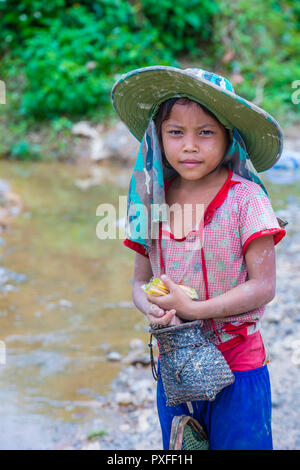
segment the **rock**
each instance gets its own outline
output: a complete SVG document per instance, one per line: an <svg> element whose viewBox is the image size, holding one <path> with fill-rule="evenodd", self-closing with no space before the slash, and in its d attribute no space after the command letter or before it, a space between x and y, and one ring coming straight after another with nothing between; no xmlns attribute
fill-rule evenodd
<svg viewBox="0 0 300 470"><path fill-rule="evenodd" d="M279 407L281 403L279 398L275 397L272 397L272 406L273 408L277 408Z"/></svg>
<svg viewBox="0 0 300 470"><path fill-rule="evenodd" d="M80 121L72 126L71 133L78 136L89 138L93 138L93 139L98 137L98 133L97 130L92 127L88 121Z"/></svg>
<svg viewBox="0 0 300 470"><path fill-rule="evenodd" d="M123 161L134 161L137 155L139 148L139 143L129 131L125 125L120 121L113 127L105 131L102 125L94 127L87 121L81 121L75 124L74 124L71 131L73 135L89 139L89 149L83 149L85 156L88 155L91 161L97 161L114 158Z"/></svg>
<svg viewBox="0 0 300 470"><path fill-rule="evenodd" d="M64 307L71 308L73 304L72 303L72 302L65 299L60 299L58 303L59 303L59 306Z"/></svg>
<svg viewBox="0 0 300 470"><path fill-rule="evenodd" d="M130 349L135 350L142 350L144 351L145 346L144 341L138 338L135 338L131 340L129 346L130 344Z"/></svg>
<svg viewBox="0 0 300 470"><path fill-rule="evenodd" d="M122 432L126 432L130 431L130 425L128 424L121 424L119 427L120 431Z"/></svg>
<svg viewBox="0 0 300 470"><path fill-rule="evenodd" d="M150 379L145 379L143 380L139 380L138 382L134 382L130 387L131 392L135 393L136 394L140 393L143 390L148 390L152 391L153 387L153 381Z"/></svg>
<svg viewBox="0 0 300 470"><path fill-rule="evenodd" d="M153 411L151 410L143 410L140 414L138 418L138 428L140 432L145 432L149 430L150 428L149 417L152 415Z"/></svg>
<svg viewBox="0 0 300 470"><path fill-rule="evenodd" d="M156 397L156 388L154 383L153 380L148 379L144 379L134 383L130 385L130 390L134 395L135 399L134 400L136 405L144 405L151 402L154 402Z"/></svg>
<svg viewBox="0 0 300 470"><path fill-rule="evenodd" d="M17 215L19 215L23 207L23 203L20 196L17 194L12 192L10 185L4 180L0 178L0 228L5 229Z"/></svg>
<svg viewBox="0 0 300 470"><path fill-rule="evenodd" d="M91 161L98 161L113 158L124 161L134 161L137 155L139 148L139 143L129 131L125 125L120 121L113 127L106 131L104 130L102 126L97 126L97 128L92 127L88 121L82 121L75 124L72 128L72 134L75 135L90 139L89 154Z"/></svg>
<svg viewBox="0 0 300 470"><path fill-rule="evenodd" d="M282 318L282 312L280 311L270 310L265 314L264 319L265 322L278 324L281 322Z"/></svg>
<svg viewBox="0 0 300 470"><path fill-rule="evenodd" d="M14 286L10 284L5 284L1 289L2 293L5 294L8 292L11 292L19 290Z"/></svg>
<svg viewBox="0 0 300 470"><path fill-rule="evenodd" d="M125 364L130 364L136 366L137 364L141 364L143 366L148 366L150 363L150 355L146 353L142 353L138 350L134 350L130 352L129 351L128 355L123 358L122 362Z"/></svg>
<svg viewBox="0 0 300 470"><path fill-rule="evenodd" d="M3 179L0 179L0 193L7 193L11 191L11 188L7 181Z"/></svg>
<svg viewBox="0 0 300 470"><path fill-rule="evenodd" d="M60 307L65 308L71 308L73 304L72 303L72 302L65 299L61 299L57 302L50 302L46 307L48 311L54 310Z"/></svg>
<svg viewBox="0 0 300 470"><path fill-rule="evenodd" d="M115 399L116 403L120 406L126 406L130 405L135 404L134 401L133 396L128 392L118 392L117 394L116 392Z"/></svg>
<svg viewBox="0 0 300 470"><path fill-rule="evenodd" d="M116 126L103 135L103 145L98 151L94 150L92 157L93 160L97 160L105 158L117 158L122 160L135 161L139 148L139 142L133 136L129 131L125 125L120 120Z"/></svg>
<svg viewBox="0 0 300 470"><path fill-rule="evenodd" d="M109 148L106 147L103 138L99 136L98 136L91 141L90 152L90 156L91 160L96 161L109 158L114 156Z"/></svg>
<svg viewBox="0 0 300 470"><path fill-rule="evenodd" d="M109 352L106 358L109 361L121 361L122 357L121 354L115 351L110 351L112 352Z"/></svg>

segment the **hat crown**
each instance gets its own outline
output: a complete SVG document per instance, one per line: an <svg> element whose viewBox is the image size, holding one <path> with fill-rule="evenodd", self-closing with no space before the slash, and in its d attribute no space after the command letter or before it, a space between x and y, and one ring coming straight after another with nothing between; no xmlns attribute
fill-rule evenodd
<svg viewBox="0 0 300 470"><path fill-rule="evenodd" d="M203 69L199 68L188 68L183 71L190 75L200 79L204 79L220 87L221 88L234 93L234 89L230 81L226 79L226 78L211 72L209 72Z"/></svg>

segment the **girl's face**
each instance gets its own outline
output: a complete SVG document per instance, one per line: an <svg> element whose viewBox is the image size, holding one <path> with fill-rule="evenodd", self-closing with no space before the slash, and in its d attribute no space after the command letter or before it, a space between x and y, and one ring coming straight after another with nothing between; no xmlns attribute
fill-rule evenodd
<svg viewBox="0 0 300 470"><path fill-rule="evenodd" d="M215 119L203 111L197 104L192 102L184 105L176 103L173 106L169 118L163 122L161 127L163 148L166 158L170 164L179 174L183 178L187 180L198 180L205 177L208 173L215 169L222 159L227 149L227 134L225 128Z"/></svg>

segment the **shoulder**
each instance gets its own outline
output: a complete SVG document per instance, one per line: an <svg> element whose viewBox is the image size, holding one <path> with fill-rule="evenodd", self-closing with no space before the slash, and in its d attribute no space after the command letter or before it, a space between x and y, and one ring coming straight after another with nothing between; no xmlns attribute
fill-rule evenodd
<svg viewBox="0 0 300 470"><path fill-rule="evenodd" d="M268 200L268 197L265 192L260 185L241 176L233 172L232 179L233 182L238 182L238 184L234 184L231 189L232 189L232 194L234 194L236 200L240 200L241 202L246 200L250 197L266 197Z"/></svg>

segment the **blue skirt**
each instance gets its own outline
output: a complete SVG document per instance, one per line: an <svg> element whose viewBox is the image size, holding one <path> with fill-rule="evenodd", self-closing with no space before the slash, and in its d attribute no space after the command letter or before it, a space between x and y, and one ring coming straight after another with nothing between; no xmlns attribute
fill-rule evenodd
<svg viewBox="0 0 300 470"><path fill-rule="evenodd" d="M259 368L247 371L234 372L235 382L221 390L214 401L196 401L192 402L194 413L190 413L186 404L179 405L170 407L166 405L166 399L160 374L157 386L157 407L162 432L163 446L165 450L169 449L171 426L173 417L179 415L191 415L201 424L208 436L211 450L273 450L271 423L271 389L268 369L266 365Z"/></svg>

